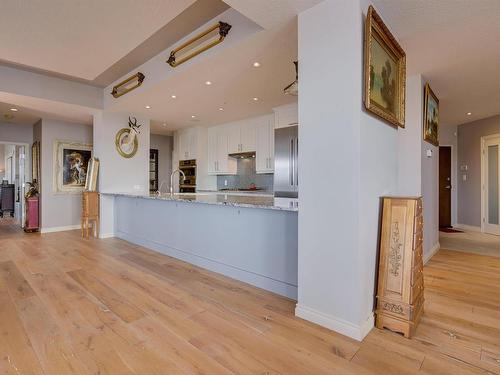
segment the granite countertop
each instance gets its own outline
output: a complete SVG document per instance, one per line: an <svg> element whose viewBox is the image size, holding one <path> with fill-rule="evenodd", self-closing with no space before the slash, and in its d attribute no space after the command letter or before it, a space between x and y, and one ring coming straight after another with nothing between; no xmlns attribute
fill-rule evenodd
<svg viewBox="0 0 500 375"><path fill-rule="evenodd" d="M101 195L108 195L137 198L185 202L231 206L238 207L269 209L287 211L298 211L298 204L291 204L291 199L275 198L270 195L252 195L246 194L238 195L233 193L227 194L216 192L189 193L165 194L158 195L154 194L128 193L122 193L102 192ZM295 198L294 202L298 201Z"/></svg>

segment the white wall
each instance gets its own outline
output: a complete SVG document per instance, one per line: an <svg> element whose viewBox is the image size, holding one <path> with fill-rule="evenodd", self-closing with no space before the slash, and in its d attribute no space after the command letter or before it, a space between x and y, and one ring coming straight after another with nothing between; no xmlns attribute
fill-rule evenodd
<svg viewBox="0 0 500 375"><path fill-rule="evenodd" d="M438 185L439 149L431 144L423 140L423 107L425 79L421 74L407 77L406 98L406 128L398 132L398 195L405 196L422 196L424 213L424 238L423 245L424 259L427 261L439 247L439 204ZM427 156L428 149L432 152L432 156Z"/></svg>
<svg viewBox="0 0 500 375"><path fill-rule="evenodd" d="M422 163L421 154L422 150L421 141L422 143L423 103L422 90L424 83L423 77L419 75L408 76L406 83L406 101L405 114L406 118L404 130L398 132L398 194L404 196L421 196L422 180Z"/></svg>
<svg viewBox="0 0 500 375"><path fill-rule="evenodd" d="M451 155L451 176L452 196L451 215L452 225L456 225L458 222L457 218L458 208L458 192L457 194L458 186L457 184L458 166L457 162L458 158L458 145L457 130L457 126L441 126L439 130L439 141L441 146L452 146Z"/></svg>
<svg viewBox="0 0 500 375"><path fill-rule="evenodd" d="M368 7L368 3L349 0L327 0L299 15L299 50L300 74L299 115L301 147L299 158L300 169L299 254L298 302L295 314L360 340L367 334L373 325L373 298L378 239L380 196L395 193L397 184L397 129L362 110L363 13ZM322 175L322 184L328 187L318 194L317 175ZM324 173L327 165L329 173Z"/></svg>
<svg viewBox="0 0 500 375"><path fill-rule="evenodd" d="M0 142L4 142L9 143L9 142L16 143L26 143L30 145L33 141L33 125L29 124L18 124L4 123L0 123Z"/></svg>
<svg viewBox="0 0 500 375"><path fill-rule="evenodd" d="M150 119L127 113L116 113L100 111L94 115L93 131L94 145L94 156L100 159L99 183L99 192L120 192L149 193L149 161L150 139ZM142 125L138 137L139 147L135 156L131 158L124 158L117 151L115 145L115 136L120 129L128 127L128 116L137 117L137 123ZM112 196L101 197L101 224L100 233L102 237L113 235L114 227L114 209Z"/></svg>
<svg viewBox="0 0 500 375"><path fill-rule="evenodd" d="M54 169L54 141L59 140L70 141L92 144L92 127L88 125L41 119L41 148L40 152L41 188L41 231L44 232L74 227L80 225L81 217L81 194L71 194L56 192L53 185Z"/></svg>
<svg viewBox="0 0 500 375"><path fill-rule="evenodd" d="M438 178L439 170L439 148L427 142L422 140L422 188L423 208L424 230L423 249L424 263L439 249L439 182ZM432 153L432 156L426 156L429 149Z"/></svg>
<svg viewBox="0 0 500 375"><path fill-rule="evenodd" d="M2 84L2 93L8 93L12 95L26 97L37 98L48 101L65 103L90 108L102 108L103 96L103 90L100 88L60 78L52 77L45 75L11 67L4 66L0 66L0 81Z"/></svg>

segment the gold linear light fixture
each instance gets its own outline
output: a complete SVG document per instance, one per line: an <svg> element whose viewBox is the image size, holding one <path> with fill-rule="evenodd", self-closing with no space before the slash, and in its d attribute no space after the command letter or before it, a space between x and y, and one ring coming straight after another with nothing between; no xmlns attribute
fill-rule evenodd
<svg viewBox="0 0 500 375"><path fill-rule="evenodd" d="M126 79L113 87L111 94L115 99L123 95L124 95L140 86L143 82L145 78L145 74L139 72L134 75Z"/></svg>
<svg viewBox="0 0 500 375"><path fill-rule="evenodd" d="M218 23L206 30L195 36L173 50L171 51L170 56L167 62L170 66L175 67L206 51L222 42L225 38L232 27L230 24L223 22L218 22ZM180 57L175 55L180 54Z"/></svg>

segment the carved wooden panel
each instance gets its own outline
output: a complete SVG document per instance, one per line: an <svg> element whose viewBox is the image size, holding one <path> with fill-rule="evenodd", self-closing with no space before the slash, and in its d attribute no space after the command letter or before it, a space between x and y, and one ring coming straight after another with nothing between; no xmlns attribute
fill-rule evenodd
<svg viewBox="0 0 500 375"><path fill-rule="evenodd" d="M422 252L423 232L422 203L420 198L411 198L391 197L383 199L383 209L381 235L377 301L377 316L376 325L380 328L387 328L403 333L406 337L410 337L416 326L423 311L423 256Z"/></svg>

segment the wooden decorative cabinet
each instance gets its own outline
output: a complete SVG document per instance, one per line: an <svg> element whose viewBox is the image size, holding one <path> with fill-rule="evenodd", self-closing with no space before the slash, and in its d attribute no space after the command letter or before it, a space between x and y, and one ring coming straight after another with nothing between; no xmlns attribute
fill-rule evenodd
<svg viewBox="0 0 500 375"><path fill-rule="evenodd" d="M89 237L89 230L90 222L93 221L92 227L95 238L99 236L99 192L94 192L84 191L82 194L82 212L81 227L82 237Z"/></svg>
<svg viewBox="0 0 500 375"><path fill-rule="evenodd" d="M385 328L402 333L408 338L412 336L423 312L424 297L423 270L423 231L422 200L419 196L414 198L392 197L384 197L383 205L378 283L376 318L376 326L381 329Z"/></svg>

